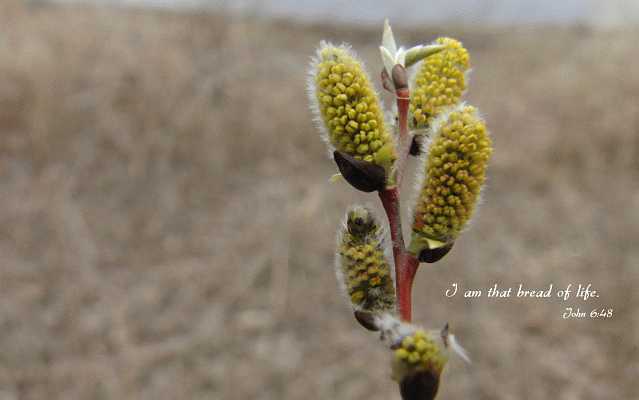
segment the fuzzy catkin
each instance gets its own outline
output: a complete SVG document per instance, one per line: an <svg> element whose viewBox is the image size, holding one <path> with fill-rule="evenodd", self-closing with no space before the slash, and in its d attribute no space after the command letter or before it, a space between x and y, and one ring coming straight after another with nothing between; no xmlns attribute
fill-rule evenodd
<svg viewBox="0 0 639 400"><path fill-rule="evenodd" d="M410 110L412 126L418 129L427 128L438 115L446 108L457 104L466 89L466 73L470 67L469 54L460 42L454 39L444 37L436 39L435 44L445 45L444 50L428 57L423 61L415 77L414 87L410 100Z"/></svg>
<svg viewBox="0 0 639 400"><path fill-rule="evenodd" d="M424 238L446 242L454 241L472 216L477 204L482 186L485 180L486 168L492 152L492 143L483 120L479 117L475 108L462 104L443 116L435 124L434 136L425 156L424 169L424 178L415 210L412 229L414 242Z"/></svg>
<svg viewBox="0 0 639 400"><path fill-rule="evenodd" d="M379 313L393 310L395 306L395 294L390 265L385 257L383 245L380 235L381 228L369 210L363 207L355 207L347 213L347 221L338 246L338 277L343 282L354 309Z"/></svg>
<svg viewBox="0 0 639 400"><path fill-rule="evenodd" d="M317 105L319 117L327 132L327 139L335 149L350 155L357 159L369 162L381 166L388 172L396 158L393 140L386 126L380 101L361 63L347 46L335 46L323 42L311 67L312 72L309 95L316 97L311 102Z"/></svg>
<svg viewBox="0 0 639 400"><path fill-rule="evenodd" d="M419 329L412 334L403 338L396 349L394 350L392 367L394 380L399 381L408 376L421 372L428 372L436 376L440 375L448 359L447 353L440 348L440 344L433 338L432 334Z"/></svg>

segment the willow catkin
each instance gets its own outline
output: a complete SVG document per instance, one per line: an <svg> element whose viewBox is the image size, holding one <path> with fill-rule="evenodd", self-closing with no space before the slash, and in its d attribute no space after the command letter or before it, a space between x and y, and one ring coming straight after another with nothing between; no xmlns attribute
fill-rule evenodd
<svg viewBox="0 0 639 400"><path fill-rule="evenodd" d="M416 253L420 248L427 247L427 239L444 243L454 241L470 220L477 205L482 187L486 178L486 168L492 152L492 143L485 125L474 107L462 104L443 115L434 123L433 130L434 135L425 155L422 168L423 177L417 202L414 209L413 232L410 250Z"/></svg>
<svg viewBox="0 0 639 400"><path fill-rule="evenodd" d="M466 74L470 67L469 54L460 42L454 39L444 37L438 39L433 43L444 46L443 50L424 59L415 76L413 88L410 99L410 113L413 127L418 129L427 128L440 113L448 107L456 105L467 87Z"/></svg>
<svg viewBox="0 0 639 400"><path fill-rule="evenodd" d="M346 221L338 239L337 264L337 270L338 280L342 283L354 310L361 310L378 315L384 312L392 312L395 307L395 293L391 268L385 254L380 225L369 209L356 205L347 212Z"/></svg>
<svg viewBox="0 0 639 400"><path fill-rule="evenodd" d="M384 115L380 101L362 64L347 45L337 46L322 42L311 64L308 86L309 97L320 128L332 150L336 149L353 157L383 167L388 176L396 156L393 139L384 121Z"/></svg>

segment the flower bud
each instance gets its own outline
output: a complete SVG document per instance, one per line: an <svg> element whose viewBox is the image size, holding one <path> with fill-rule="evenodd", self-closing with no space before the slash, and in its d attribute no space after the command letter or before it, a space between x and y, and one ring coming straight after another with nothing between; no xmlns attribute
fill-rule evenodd
<svg viewBox="0 0 639 400"><path fill-rule="evenodd" d="M361 63L347 45L336 47L323 41L311 63L308 84L308 95L319 127L331 153L337 150L358 160L382 167L389 177L393 162L396 158L394 141L385 123L381 103Z"/></svg>
<svg viewBox="0 0 639 400"><path fill-rule="evenodd" d="M438 115L446 108L457 104L466 88L466 74L470 66L468 52L459 41L446 37L437 39L434 43L444 46L444 49L425 58L415 77L410 102L411 123L415 129L427 128Z"/></svg>
<svg viewBox="0 0 639 400"><path fill-rule="evenodd" d="M400 390L403 400L431 400L435 398L438 390L441 374L451 353L456 355L469 364L470 360L466 351L457 341L454 335L450 333L448 324L440 331L426 331L407 324L393 323L392 318L388 317L381 321L382 333L392 338L391 347L394 353L392 363L393 379L399 382Z"/></svg>
<svg viewBox="0 0 639 400"><path fill-rule="evenodd" d="M408 88L408 79L406 70L404 66L398 64L393 67L391 76L393 82L396 89L403 89Z"/></svg>
<svg viewBox="0 0 639 400"><path fill-rule="evenodd" d="M392 365L393 379L399 382L401 395L404 400L421 399L432 399L436 396L442 371L448 360L447 352L442 346L439 339L434 337L432 333L419 329L412 334L402 338L395 346Z"/></svg>
<svg viewBox="0 0 639 400"><path fill-rule="evenodd" d="M461 104L440 117L433 124L433 136L424 158L422 170L421 189L414 211L411 243L408 251L420 256L421 251L427 249L431 250L445 246L455 240L471 218L479 199L481 189L484 183L486 169L492 150L492 144L484 122L478 115L474 107Z"/></svg>
<svg viewBox="0 0 639 400"><path fill-rule="evenodd" d="M441 51L447 47L442 44L433 44L428 46L420 45L416 46L406 50L405 55L405 67L407 68L421 61L426 58L431 56Z"/></svg>
<svg viewBox="0 0 639 400"><path fill-rule="evenodd" d="M336 272L338 280L347 295L354 310L356 319L367 329L376 330L375 322L376 316L386 312L393 312L395 305L395 293L391 268L384 251L384 244L382 238L382 229L369 209L359 206L355 206L347 212L346 221L338 239L338 250L336 258Z"/></svg>

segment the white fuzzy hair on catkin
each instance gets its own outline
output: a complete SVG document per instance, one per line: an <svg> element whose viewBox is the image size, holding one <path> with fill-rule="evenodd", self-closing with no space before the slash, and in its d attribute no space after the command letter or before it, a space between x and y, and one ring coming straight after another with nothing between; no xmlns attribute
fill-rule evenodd
<svg viewBox="0 0 639 400"><path fill-rule="evenodd" d="M428 161L428 152L431 145L438 137L442 127L448 120L451 113L461 111L467 106L466 102L461 102L456 105L448 107L437 117L433 121L428 131L428 137L423 139L420 147L419 166L416 170L414 185L414 191L409 204L409 215L414 218L414 208L418 204L422 189L427 179ZM483 195L486 185L486 181L480 188L475 206L473 210L472 214L464 226L459 232L460 236L464 232L469 229L473 221L479 213L480 206L483 202ZM484 123L484 119L477 108L475 106L475 116ZM489 136L488 129L486 134Z"/></svg>
<svg viewBox="0 0 639 400"><path fill-rule="evenodd" d="M439 116L434 119L427 131L427 134L423 136L420 145L420 150L418 162L418 167L416 168L414 182L414 189L409 204L408 214L414 219L414 210L417 206L420 198L422 190L427 178L429 151L431 145L439 135L442 126L448 119L451 112L458 111L464 107L466 103L462 102L457 105L448 107L441 112ZM415 221L411 220L411 224Z"/></svg>
<svg viewBox="0 0 639 400"><path fill-rule="evenodd" d="M335 254L334 267L339 289L342 296L349 305L356 311L361 309L359 306L352 304L348 291L342 263L342 258L339 252L343 239L344 234L348 231L348 217L351 212L358 208L365 208L374 221L378 229L366 237L366 243L377 246L379 245L383 250L383 254L387 263L389 264L390 272L390 277L394 286L395 282L395 270L394 261L392 255L392 248L388 246L387 233L377 215L373 212L371 207L356 204L349 207L338 228L336 239L336 246L337 250Z"/></svg>
<svg viewBox="0 0 639 400"><path fill-rule="evenodd" d="M393 346L394 345L405 337L413 334L417 329L414 325L402 321L396 316L390 313L385 313L375 318L375 324L380 330L381 339L389 346Z"/></svg>
<svg viewBox="0 0 639 400"><path fill-rule="evenodd" d="M470 364L472 363L468 353L459 343L456 338L454 334L449 334L448 338L448 342L450 349L467 363Z"/></svg>
<svg viewBox="0 0 639 400"><path fill-rule="evenodd" d="M321 41L319 46L316 51L315 55L311 57L306 82L306 89L310 108L313 115L313 122L319 131L322 139L328 146L328 154L329 158L333 157L333 152L335 149L330 140L330 135L322 117L318 98L317 97L317 93L316 76L317 78L319 64L322 62L322 58L321 54L324 49L331 47L336 47L344 50L350 52L351 48L349 44L344 43L339 46L335 46L331 43L326 41Z"/></svg>
<svg viewBox="0 0 639 400"><path fill-rule="evenodd" d="M417 331L424 328L399 320L394 314L386 313L375 318L375 324L380 330L382 340L391 347L402 341L405 337L413 335ZM448 331L443 339L441 330L428 330L429 335L441 346L449 349L467 363L470 364L471 360L466 350L461 345L453 334Z"/></svg>
<svg viewBox="0 0 639 400"><path fill-rule="evenodd" d="M328 48L336 48L345 52L357 63L359 63L363 74L372 86L372 89L379 102L380 110L387 129L391 129L394 125L394 117L390 117L385 111L384 103L376 86L367 71L365 63L359 57L348 43L343 43L338 46L336 46L330 42L322 40L316 50L315 55L311 57L307 74L306 83L306 90L309 101L309 106L313 115L313 123L318 128L321 138L327 145L328 157L332 160L335 147L330 140L330 134L322 116L319 101L317 97L317 89L316 78L319 72L319 66L322 61L322 57L321 53ZM397 149L396 136L391 134L390 136L394 143Z"/></svg>

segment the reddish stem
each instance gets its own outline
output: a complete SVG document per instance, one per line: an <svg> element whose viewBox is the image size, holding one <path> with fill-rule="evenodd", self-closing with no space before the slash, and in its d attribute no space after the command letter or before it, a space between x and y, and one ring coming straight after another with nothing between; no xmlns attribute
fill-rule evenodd
<svg viewBox="0 0 639 400"><path fill-rule="evenodd" d="M398 296L398 307L401 319L405 321L410 322L412 318L412 288L414 279L419 263L418 259L407 252L403 252L399 263L400 267L398 270L402 272L395 275L397 280L396 289Z"/></svg>
<svg viewBox="0 0 639 400"><path fill-rule="evenodd" d="M415 257L406 251L403 238L399 203L399 192L396 186L379 192L379 196L388 217L393 248L393 254L395 262L395 276L396 292L398 300L398 308L401 320L411 322L412 296L412 286L414 278L419 262Z"/></svg>
<svg viewBox="0 0 639 400"><path fill-rule="evenodd" d="M398 300L398 309L401 320L411 322L412 306L412 286L419 262L415 257L406 250L402 230L399 195L401 182L412 139L408 130L409 88L401 88L396 90L399 131L399 154L396 162L395 179L396 185L378 193L388 218L393 248L393 253L395 264L396 292Z"/></svg>
<svg viewBox="0 0 639 400"><path fill-rule="evenodd" d="M392 187L378 193L388 218L393 248L393 254L396 264L401 254L404 250L404 244L402 231L399 201L399 192L397 187Z"/></svg>
<svg viewBox="0 0 639 400"><path fill-rule="evenodd" d="M396 169L396 183L398 187L400 186L406 162L409 152L412 140L412 138L408 130L408 122L409 100L410 93L408 88L401 88L396 90L396 97L398 112L399 140L399 152Z"/></svg>

